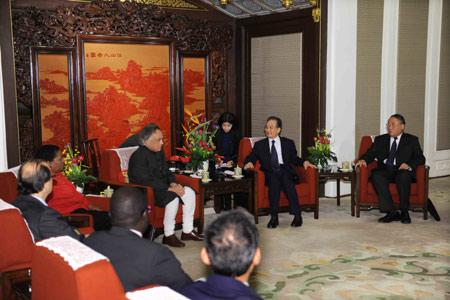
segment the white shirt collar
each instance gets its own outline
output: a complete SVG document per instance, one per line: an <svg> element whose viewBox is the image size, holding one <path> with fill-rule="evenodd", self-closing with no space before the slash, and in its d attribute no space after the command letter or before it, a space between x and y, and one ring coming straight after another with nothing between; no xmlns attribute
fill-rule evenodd
<svg viewBox="0 0 450 300"><path fill-rule="evenodd" d="M36 199L43 204L43 205L48 206L48 205L45 200L40 197L36 194L31 194L32 197Z"/></svg>
<svg viewBox="0 0 450 300"><path fill-rule="evenodd" d="M143 237L142 233L140 231L133 229L129 229L130 231L137 235L141 238Z"/></svg>
<svg viewBox="0 0 450 300"><path fill-rule="evenodd" d="M398 135L397 138L397 144L399 142L403 134L404 133L402 133ZM394 139L394 137L391 137L391 141L395 140Z"/></svg>
<svg viewBox="0 0 450 300"><path fill-rule="evenodd" d="M277 138L268 138L270 142L270 143L274 140L277 144L280 140L280 136L275 137Z"/></svg>

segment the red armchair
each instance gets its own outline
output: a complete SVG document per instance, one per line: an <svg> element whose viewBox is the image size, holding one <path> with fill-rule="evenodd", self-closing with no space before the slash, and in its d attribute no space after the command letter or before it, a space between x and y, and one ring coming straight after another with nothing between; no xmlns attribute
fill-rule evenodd
<svg viewBox="0 0 450 300"><path fill-rule="evenodd" d="M152 208L149 214L149 221L156 230L156 234L159 234L163 232L164 208L157 207L155 204L153 190L151 187L132 184L128 183L127 173L128 167L128 162L131 155L138 147L129 147L127 148L107 149L102 152L102 163L99 170L99 178L101 181L114 186L134 186L142 188L146 191L148 203ZM204 217L204 206L198 195L200 190L200 180L183 175L176 175L176 181L180 184L191 187L196 193L196 207L194 215L194 222L200 234L203 231ZM178 209L176 220L176 228L181 228L182 220L182 209Z"/></svg>
<svg viewBox="0 0 450 300"><path fill-rule="evenodd" d="M52 238L38 242L34 248L32 260L32 281L33 285L32 296L34 300L60 299L71 300L117 299L152 299L150 295L146 298L145 291L151 292L154 289L146 290L145 288L126 293L113 267L107 258L79 242L67 236ZM178 294L172 291L173 297L170 299L177 299ZM134 294L145 294L140 297L134 297Z"/></svg>
<svg viewBox="0 0 450 300"><path fill-rule="evenodd" d="M368 210L376 208L379 208L379 198L370 180L371 171L377 167L377 162L374 161L366 167L363 166L357 169L356 200L355 205L356 213L356 217L360 217L360 210ZM429 167L424 165L419 165L416 169L416 182L411 184L410 203L410 208L414 211L418 210L423 212L423 217L426 221L428 217L427 201L428 197ZM361 142L358 154L360 158L372 145L373 141L371 136L363 136ZM389 187L395 206L399 206L399 201L397 189L394 183L391 183Z"/></svg>
<svg viewBox="0 0 450 300"><path fill-rule="evenodd" d="M0 234L0 294L0 299L12 299L12 286L17 283L29 282L33 242L32 236L19 210L7 202L0 199L0 223L2 227Z"/></svg>
<svg viewBox="0 0 450 300"><path fill-rule="evenodd" d="M310 168L306 170L302 167L297 167L296 169L300 178L300 183L296 185L296 189L302 211L314 211L314 218L318 220L319 214L318 189L318 173L316 169ZM259 161L255 167L255 194L257 198L257 203L259 215L265 215L269 213L269 204L268 189L265 183L264 174L260 169ZM254 143L263 137L250 138L246 137L241 140L239 145L238 162L239 166L243 167L245 158L249 155L252 150ZM288 206L288 201L283 192L280 198L280 210L287 210Z"/></svg>
<svg viewBox="0 0 450 300"><path fill-rule="evenodd" d="M18 195L17 180L17 173L20 166L15 167L0 173L0 182L2 183L0 189L0 198L7 202L12 203L16 199ZM91 215L85 214L70 214L65 216L64 216L72 226L77 228L82 234L89 234L94 231L93 226L93 220ZM87 198L91 203L97 207L99 207L103 210L108 211L109 209L109 204L106 198L102 198L94 196L87 196Z"/></svg>

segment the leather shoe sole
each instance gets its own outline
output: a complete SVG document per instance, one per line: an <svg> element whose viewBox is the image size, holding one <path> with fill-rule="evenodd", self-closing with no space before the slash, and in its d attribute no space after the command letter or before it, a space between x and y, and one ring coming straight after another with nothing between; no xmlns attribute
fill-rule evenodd
<svg viewBox="0 0 450 300"><path fill-rule="evenodd" d="M184 233L184 231L181 235L181 240L185 241L188 240L198 241L202 241L204 240L203 235L200 235L195 231L194 230L189 233Z"/></svg>
<svg viewBox="0 0 450 300"><path fill-rule="evenodd" d="M175 235L174 233L173 235L166 237L165 235L163 238L162 243L171 247L185 247L185 243L181 242Z"/></svg>

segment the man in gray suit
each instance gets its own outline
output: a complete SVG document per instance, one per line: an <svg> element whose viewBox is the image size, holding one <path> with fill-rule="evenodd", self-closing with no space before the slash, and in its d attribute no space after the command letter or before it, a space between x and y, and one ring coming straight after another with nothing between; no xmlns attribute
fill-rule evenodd
<svg viewBox="0 0 450 300"><path fill-rule="evenodd" d="M193 280L183 271L180 263L169 249L148 239L142 238L142 233L148 228L147 205L147 201L145 195L140 189L132 187L123 187L114 192L111 201L110 207L112 227L110 231L98 231L92 234L85 240L85 244L109 258L117 273L126 291L143 287L147 285L154 284L167 286L173 289L178 290Z"/></svg>
<svg viewBox="0 0 450 300"><path fill-rule="evenodd" d="M58 212L48 207L45 200L52 191L53 186L50 168L46 162L39 160L31 160L23 164L19 170L18 183L20 195L13 204L21 210L22 214L26 220L36 242L47 238L66 235L81 241L83 236L76 232L62 217Z"/></svg>

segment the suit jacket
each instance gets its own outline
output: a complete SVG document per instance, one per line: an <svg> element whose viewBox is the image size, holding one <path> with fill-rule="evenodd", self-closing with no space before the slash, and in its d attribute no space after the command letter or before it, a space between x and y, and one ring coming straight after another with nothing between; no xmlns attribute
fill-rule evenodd
<svg viewBox="0 0 450 300"><path fill-rule="evenodd" d="M213 274L205 281L197 281L188 285L179 292L190 299L200 300L221 299L235 299L240 300L249 299L261 299L252 289L241 282L236 280L232 277L215 274Z"/></svg>
<svg viewBox="0 0 450 300"><path fill-rule="evenodd" d="M232 129L229 133L225 133L220 127L214 138L214 143L216 147L216 153L224 157L223 162L227 162L231 160L235 163L237 162L237 157L240 138L238 132ZM225 138L226 134L228 137L227 141L228 147L225 154Z"/></svg>
<svg viewBox="0 0 450 300"><path fill-rule="evenodd" d="M403 133L399 142L395 157L396 159L396 166L399 166L403 163L408 164L414 171L417 166L425 164L425 159L418 138L412 134ZM378 167L385 167L384 161L388 158L390 150L390 137L387 133L376 137L371 147L360 159L365 160L367 164L371 163L375 159L377 159Z"/></svg>
<svg viewBox="0 0 450 300"><path fill-rule="evenodd" d="M170 185L170 183L175 182L175 177L169 170L165 158L164 151L154 152L144 146L140 146L130 157L128 169L128 176L130 183L131 183L149 186L154 189L155 199L155 204L160 207L163 207L177 197L176 193L167 190Z"/></svg>
<svg viewBox="0 0 450 300"><path fill-rule="evenodd" d="M15 206L21 210L22 214L27 222L36 242L47 238L67 235L78 240L82 240L83 236L76 233L73 229L59 213L53 209L46 206L30 195L20 195L13 204Z"/></svg>
<svg viewBox="0 0 450 300"><path fill-rule="evenodd" d="M125 290L128 291L146 286L152 284L167 286L178 291L184 286L192 282L191 278L183 271L180 263L169 249L164 246L147 239L141 238L126 228L116 227L112 227L110 231L98 231L93 233L85 240L85 244L100 253L106 256L111 262L123 285Z"/></svg>
<svg viewBox="0 0 450 300"><path fill-rule="evenodd" d="M270 173L272 173L272 170L270 162L270 149L269 140L270 139L266 138L255 143L251 153L249 154L245 160L245 163L250 162L254 164L259 161L261 165L261 169L265 174L265 181L267 186L269 178ZM298 157L296 147L294 141L290 139L284 137L280 137L281 143L281 148L284 167L287 171L291 173L294 179L297 174L292 165L302 166L304 161L304 160Z"/></svg>

